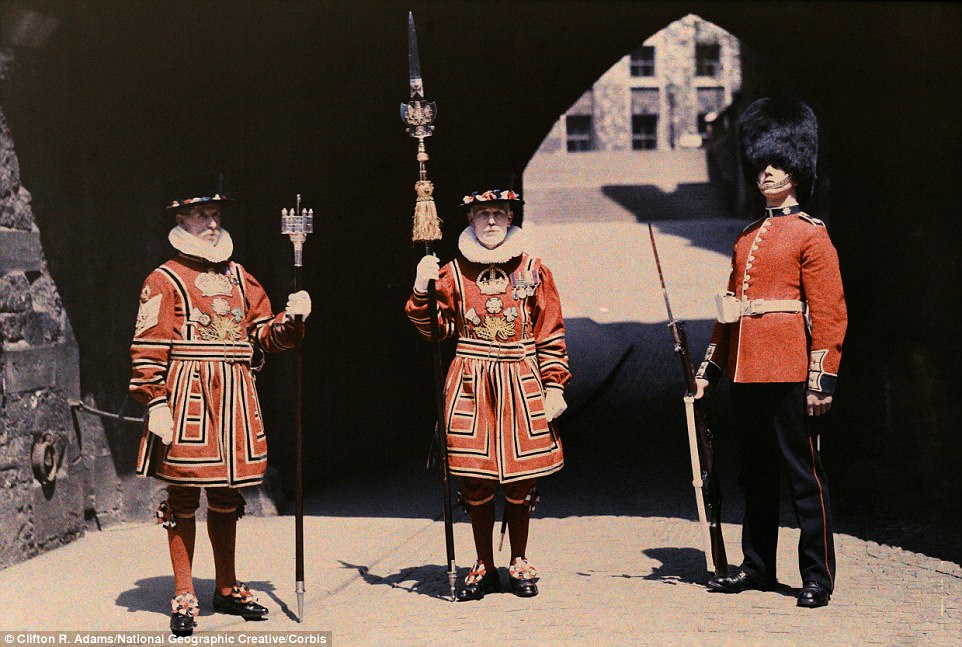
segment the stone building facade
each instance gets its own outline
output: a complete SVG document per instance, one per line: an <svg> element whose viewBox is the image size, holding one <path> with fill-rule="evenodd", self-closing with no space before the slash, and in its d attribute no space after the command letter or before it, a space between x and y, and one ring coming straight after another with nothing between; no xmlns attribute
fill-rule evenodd
<svg viewBox="0 0 962 647"><path fill-rule="evenodd" d="M708 126L713 116L730 104L742 83L741 47L737 38L723 29L692 14L672 23L649 38L635 51L624 56L598 79L557 121L539 149L539 153L573 153L584 151L670 150L680 148L698 148L708 133Z"/></svg>
<svg viewBox="0 0 962 647"><path fill-rule="evenodd" d="M18 159L3 110L0 105L0 457L0 568L75 539L84 532L84 470L79 439L74 432L68 400L80 397L77 343L44 257L39 230L33 218L30 193L21 182ZM9 73L13 58L12 49L0 50L0 81Z"/></svg>

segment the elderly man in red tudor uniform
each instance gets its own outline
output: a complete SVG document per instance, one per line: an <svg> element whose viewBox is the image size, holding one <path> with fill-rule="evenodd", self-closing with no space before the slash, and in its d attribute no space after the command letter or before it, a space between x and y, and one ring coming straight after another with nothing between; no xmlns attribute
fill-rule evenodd
<svg viewBox="0 0 962 647"><path fill-rule="evenodd" d="M308 316L312 307L306 291L290 294L286 310L274 316L265 290L241 265L230 260L234 248L229 233L221 227L221 207L235 201L224 193L220 173L181 179L165 207L177 220L168 238L178 255L151 272L143 284L131 352L132 362L131 395L149 408L135 471L141 476L153 476L168 483L168 498L157 513L167 530L175 587L170 627L175 636L191 635L199 609L191 576L195 538L195 515L202 487L207 491L207 527L215 561L216 585L212 603L214 611L258 620L269 612L235 575L236 523L245 506L240 488L260 484L266 471L267 442L251 368L254 349L271 352L293 348L295 339L294 315Z"/></svg>
<svg viewBox="0 0 962 647"><path fill-rule="evenodd" d="M828 604L835 582L835 558L827 482L806 418L823 415L831 408L847 321L847 315L837 254L823 222L801 211L797 198L808 198L814 186L817 151L817 121L811 108L798 100L762 98L751 104L737 121L745 175L757 186L766 203L764 215L744 229L736 241L727 293L718 296L719 318L698 375L698 398L726 369L732 381L732 402L742 435L740 481L746 498L742 535L743 563L727 575L714 577L707 582L710 590L731 593L775 587L779 502L779 465L787 471L793 503L801 530L798 554L803 587L796 602L799 607L819 607Z"/></svg>
<svg viewBox="0 0 962 647"><path fill-rule="evenodd" d="M461 478L461 496L469 512L478 557L458 594L458 600L479 600L488 592L500 591L500 579L494 563L492 536L495 518L494 494L499 482L503 489L511 549L509 576L513 592L522 598L537 595L537 571L526 559L531 502L536 479L558 471L563 465L562 445L552 422L567 408L562 393L570 378L560 300L552 275L540 259L527 255L522 229L512 224L523 199L513 190L491 189L464 196L461 206L469 222L459 239L459 257L440 268L437 256L427 255L418 264L413 293L406 305L407 315L425 338L430 338L427 292L428 281L436 280L440 330L445 338L458 337L456 355L448 371L445 385L449 471Z"/></svg>

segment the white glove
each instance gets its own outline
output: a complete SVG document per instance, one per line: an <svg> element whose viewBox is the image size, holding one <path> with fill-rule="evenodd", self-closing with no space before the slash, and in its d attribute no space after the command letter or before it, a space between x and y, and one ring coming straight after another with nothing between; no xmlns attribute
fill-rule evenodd
<svg viewBox="0 0 962 647"><path fill-rule="evenodd" d="M438 281L440 268L438 259L434 254L424 256L418 264L416 278L414 284L414 290L422 294L428 292L428 284L430 280Z"/></svg>
<svg viewBox="0 0 962 647"><path fill-rule="evenodd" d="M565 412L567 408L567 404L563 396L563 392L559 389L553 388L548 388L545 393L544 401L546 418L550 422L557 418Z"/></svg>
<svg viewBox="0 0 962 647"><path fill-rule="evenodd" d="M311 299L309 295L306 291L302 290L298 292L290 294L285 309L286 316L284 320L289 321L293 320L296 315L301 315L305 322L311 311Z"/></svg>
<svg viewBox="0 0 962 647"><path fill-rule="evenodd" d="M148 431L158 436L164 445L168 445L172 442L174 424L171 412L169 406L163 405L151 409L148 414Z"/></svg>

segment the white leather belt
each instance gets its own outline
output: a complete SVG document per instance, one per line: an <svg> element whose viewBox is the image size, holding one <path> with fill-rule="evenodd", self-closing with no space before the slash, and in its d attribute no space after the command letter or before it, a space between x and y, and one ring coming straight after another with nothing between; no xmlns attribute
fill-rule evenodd
<svg viewBox="0 0 962 647"><path fill-rule="evenodd" d="M720 292L716 296L716 304L717 320L722 323L732 323L746 316L758 316L770 313L805 313L807 305L803 300L775 299L768 300L764 299L745 300L737 299L732 293Z"/></svg>
<svg viewBox="0 0 962 647"><path fill-rule="evenodd" d="M740 301L741 316L752 316L775 312L790 313L800 313L804 311L805 306L805 302L798 300L773 300L758 299L747 301Z"/></svg>

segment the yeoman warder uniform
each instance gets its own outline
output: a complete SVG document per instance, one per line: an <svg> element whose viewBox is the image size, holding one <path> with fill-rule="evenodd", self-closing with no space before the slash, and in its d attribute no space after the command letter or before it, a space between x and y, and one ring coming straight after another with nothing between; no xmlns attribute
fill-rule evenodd
<svg viewBox="0 0 962 647"><path fill-rule="evenodd" d="M275 352L293 348L295 328L290 315L310 313L310 300L305 291L292 296L287 311L274 315L264 289L242 265L230 260L233 248L229 233L220 227L220 207L234 201L224 193L220 174L207 174L180 180L164 211L176 214L179 224L170 231L169 240L178 254L149 274L142 287L133 341L131 345L132 371L129 389L132 396L147 407L147 419L139 449L136 468L138 476L152 476L168 483L168 498L158 510L158 518L167 529L176 590L172 605L171 629L178 635L190 635L199 609L191 574L195 537L195 515L202 487L207 490L207 526L215 562L217 585L212 605L215 611L257 619L267 614L247 585L237 581L234 571L236 521L243 513L245 501L239 489L260 484L266 471L267 441L251 365L255 351Z"/></svg>
<svg viewBox="0 0 962 647"><path fill-rule="evenodd" d="M459 235L459 256L439 269L436 283L439 325L443 338L457 338L456 356L449 367L445 386L448 459L450 472L460 477L462 498L470 514L478 558L458 598L479 599L488 591L499 590L498 574L493 562L492 535L495 514L494 493L499 482L503 488L512 555L509 573L513 591L520 596L536 595L537 572L525 556L533 491L536 480L560 470L564 464L561 440L551 420L564 410L563 389L570 379L560 299L550 270L541 260L526 253L523 230L511 224L510 209L524 203L517 193L509 190L493 189L466 195L461 205L472 223ZM409 318L426 339L431 339L425 284L417 286L405 307ZM425 261L437 270L437 258L428 255L419 266L419 278ZM493 242L488 241L489 230L495 232Z"/></svg>

